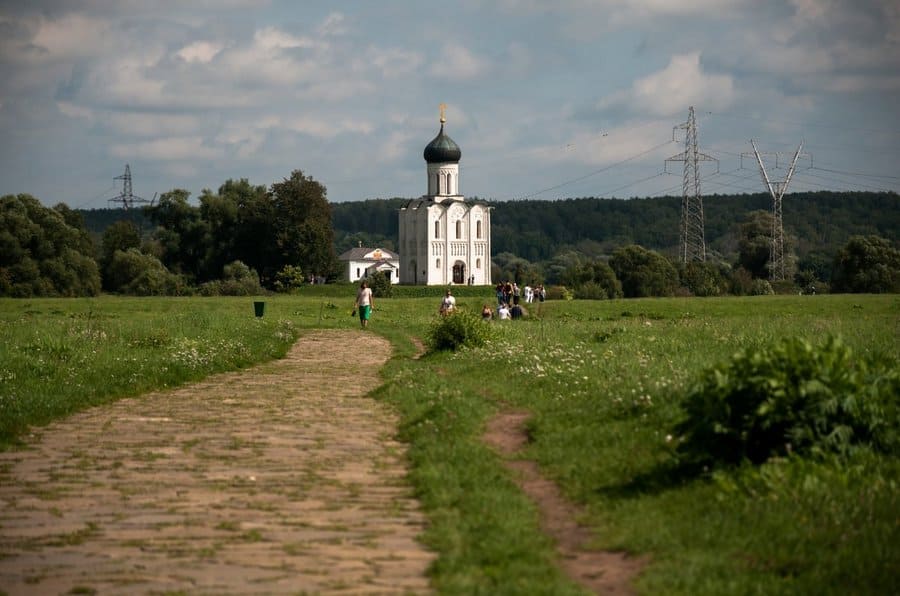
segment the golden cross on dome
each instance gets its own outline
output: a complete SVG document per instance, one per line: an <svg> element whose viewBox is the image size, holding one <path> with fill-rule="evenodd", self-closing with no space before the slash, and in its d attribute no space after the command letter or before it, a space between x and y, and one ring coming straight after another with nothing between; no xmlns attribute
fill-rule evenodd
<svg viewBox="0 0 900 596"><path fill-rule="evenodd" d="M440 121L442 124L446 122L445 114L446 104L442 103L439 104L440 112Z"/></svg>

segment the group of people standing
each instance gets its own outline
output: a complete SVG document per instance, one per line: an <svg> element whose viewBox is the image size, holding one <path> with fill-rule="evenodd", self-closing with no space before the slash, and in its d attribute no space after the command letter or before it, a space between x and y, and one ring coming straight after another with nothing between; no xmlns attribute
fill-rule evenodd
<svg viewBox="0 0 900 596"><path fill-rule="evenodd" d="M514 306L519 304L524 294L524 303L531 303L535 301L543 302L546 297L546 292L543 285L539 285L535 287L527 285L520 289L516 282L505 281L498 283L495 288L498 305L505 304L508 306Z"/></svg>
<svg viewBox="0 0 900 596"><path fill-rule="evenodd" d="M495 288L497 303L496 315L486 303L482 308L482 319L489 320L495 317L501 320L522 318L526 313L524 309L520 304L524 299L524 303L531 303L537 300L541 302L545 301L546 295L543 285L539 285L533 288L529 285L520 288L516 282L505 281L497 284Z"/></svg>
<svg viewBox="0 0 900 596"><path fill-rule="evenodd" d="M546 294L543 284L532 288L529 284L520 289L516 282L505 281L497 284L496 288L497 306L496 314L488 304L484 304L481 315L483 319L490 320L496 317L501 320L519 318L525 315L525 310L519 305L524 295L524 303L531 303L535 301L544 302ZM360 324L363 328L367 327L374 305L374 298L372 290L364 280L360 285L354 305L353 314L359 313ZM456 300L449 288L443 297L439 311L442 316L452 313L456 307Z"/></svg>

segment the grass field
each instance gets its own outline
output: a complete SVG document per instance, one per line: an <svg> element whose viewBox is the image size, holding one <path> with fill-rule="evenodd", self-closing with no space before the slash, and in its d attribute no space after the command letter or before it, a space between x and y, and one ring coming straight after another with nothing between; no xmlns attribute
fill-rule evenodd
<svg viewBox="0 0 900 596"><path fill-rule="evenodd" d="M596 546L647 554L652 561L637 583L644 593L689 594L895 593L900 579L900 501L897 496L898 458L861 453L845 460L790 458L687 479L674 479L661 472L673 458L672 432L685 390L701 370L746 347L765 346L782 337L804 337L816 344L835 333L859 355L883 354L897 362L900 312L899 296L768 296L747 298L549 302L533 306L528 320L493 323L494 337L485 347L412 359L414 338L424 336L437 311L437 298L378 299L370 330L390 338L396 351L374 396L395 405L402 418L401 437L410 444L411 480L432 522L424 540L441 555L433 570L433 583L442 593L579 594L554 566L552 546L538 529L536 510L519 492L498 459L480 440L485 420L499 409L513 406L531 411L529 455L588 513L584 521L596 529ZM251 298L0 300L0 439L9 444L31 424L41 424L83 407L280 356L303 329L357 326L351 316L352 288L321 288L303 295L268 297L266 316L254 318ZM488 290L483 297L459 296L459 306L474 310L492 299Z"/></svg>

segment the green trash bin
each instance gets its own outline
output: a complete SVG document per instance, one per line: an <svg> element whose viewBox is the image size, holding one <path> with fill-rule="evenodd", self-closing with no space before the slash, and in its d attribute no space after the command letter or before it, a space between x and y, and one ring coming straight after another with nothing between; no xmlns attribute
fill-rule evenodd
<svg viewBox="0 0 900 596"><path fill-rule="evenodd" d="M263 317L265 310L265 301L255 301L254 304L255 317Z"/></svg>

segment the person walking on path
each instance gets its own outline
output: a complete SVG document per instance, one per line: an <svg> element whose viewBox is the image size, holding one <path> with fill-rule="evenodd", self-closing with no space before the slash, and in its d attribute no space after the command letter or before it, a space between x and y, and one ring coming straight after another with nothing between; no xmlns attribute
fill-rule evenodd
<svg viewBox="0 0 900 596"><path fill-rule="evenodd" d="M357 294L355 305L355 309L358 310L361 327L366 328L374 306L373 294L371 288L369 288L366 281L363 281Z"/></svg>

